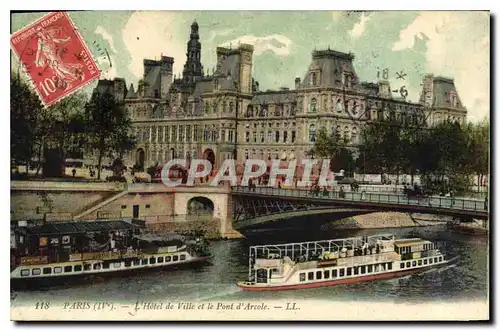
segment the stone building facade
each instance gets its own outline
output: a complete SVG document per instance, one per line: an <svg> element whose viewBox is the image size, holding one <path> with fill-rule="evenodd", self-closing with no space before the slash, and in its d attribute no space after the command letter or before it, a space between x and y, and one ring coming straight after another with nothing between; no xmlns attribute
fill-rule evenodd
<svg viewBox="0 0 500 331"><path fill-rule="evenodd" d="M428 125L447 120L465 123L467 110L461 103L452 79L429 75L425 76L419 103L406 102L404 97L394 98L388 81L373 83L362 82L356 74L353 63L354 55L328 49L314 51L309 65L303 78L296 77L294 90L285 88L275 91L260 91L258 83L252 77L253 45L241 44L235 49L217 47L217 67L210 73L204 73L201 61L201 47L198 24L194 22L191 26L190 38L187 44L187 58L181 78L172 75L174 59L165 55L158 60L144 60L144 75L136 88L132 85L126 91L124 102L133 122L133 127L138 143L126 160L129 165L142 164L146 167L156 163L163 163L173 158L205 158L211 160L217 169L225 159L236 157L239 163L246 158L293 160L302 160L314 143L318 130L324 126L328 132L335 131L347 139L353 148L360 143L360 134L364 123L390 117Z"/></svg>

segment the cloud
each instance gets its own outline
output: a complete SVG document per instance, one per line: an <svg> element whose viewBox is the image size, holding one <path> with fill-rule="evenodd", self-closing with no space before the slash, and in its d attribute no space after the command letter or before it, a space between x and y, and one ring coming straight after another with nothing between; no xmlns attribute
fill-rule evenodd
<svg viewBox="0 0 500 331"><path fill-rule="evenodd" d="M480 120L489 115L490 97L489 91L490 87L490 66L489 15L479 12L423 12L413 22L400 32L398 41L393 44L392 51L399 51L413 48L416 38L424 40L427 46L426 57L426 71L438 75L453 77L455 81L455 86L463 104L468 108L468 119L475 121Z"/></svg>
<svg viewBox="0 0 500 331"><path fill-rule="evenodd" d="M353 29L348 32L351 37L353 38L357 38L363 35L365 31L365 27L367 22L371 19L370 15L366 15L363 13L362 13L360 18L360 22L354 24Z"/></svg>
<svg viewBox="0 0 500 331"><path fill-rule="evenodd" d="M122 37L126 48L130 54L131 59L128 67L132 74L138 79L142 78L143 74L143 60L146 58L150 59L159 58L162 54L168 56L174 57L174 73L178 73L181 71L186 59L186 42L189 37L189 25L180 16L181 14L177 12L134 12L130 17L122 31ZM181 24L182 29L178 29L177 24Z"/></svg>
<svg viewBox="0 0 500 331"><path fill-rule="evenodd" d="M290 46L292 45L292 41L288 37L281 35L276 34L268 36L259 37L251 35L247 35L239 37L233 40L226 42L220 45L226 47L230 45L235 46L239 43L243 43L250 44L254 45L254 54L258 55L263 53L267 51L270 51L280 56L288 56L290 53Z"/></svg>
<svg viewBox="0 0 500 331"><path fill-rule="evenodd" d="M113 53L117 53L113 40L112 36L101 26L97 26L95 33L102 36L103 39L107 41Z"/></svg>
<svg viewBox="0 0 500 331"><path fill-rule="evenodd" d="M207 40L207 42L212 42L216 37L221 36L226 36L230 34L230 33L234 31L234 29L224 29L226 30L222 30L216 31L218 30L211 31L209 36Z"/></svg>

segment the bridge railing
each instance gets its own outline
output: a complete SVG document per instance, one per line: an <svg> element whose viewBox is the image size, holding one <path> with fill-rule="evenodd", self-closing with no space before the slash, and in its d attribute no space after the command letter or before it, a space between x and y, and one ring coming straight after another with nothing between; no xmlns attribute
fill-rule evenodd
<svg viewBox="0 0 500 331"><path fill-rule="evenodd" d="M231 189L236 192L277 196L301 197L305 198L324 199L343 201L367 202L385 204L413 205L430 207L435 208L445 208L459 210L484 211L488 211L488 205L486 201L479 200L448 197L438 197L436 196L411 198L405 195L401 195L385 193L346 192L334 191L317 191L294 189L289 189L269 187L254 187L252 188L239 186L235 186Z"/></svg>

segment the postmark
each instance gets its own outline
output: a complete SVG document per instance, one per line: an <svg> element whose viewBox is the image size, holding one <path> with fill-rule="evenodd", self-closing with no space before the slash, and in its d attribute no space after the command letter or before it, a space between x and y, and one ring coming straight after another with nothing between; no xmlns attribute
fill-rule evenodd
<svg viewBox="0 0 500 331"><path fill-rule="evenodd" d="M93 57L68 14L64 12L52 12L37 21L15 33L11 37L11 46L44 106L50 106L65 97L77 91L92 81L100 77L100 71Z"/></svg>

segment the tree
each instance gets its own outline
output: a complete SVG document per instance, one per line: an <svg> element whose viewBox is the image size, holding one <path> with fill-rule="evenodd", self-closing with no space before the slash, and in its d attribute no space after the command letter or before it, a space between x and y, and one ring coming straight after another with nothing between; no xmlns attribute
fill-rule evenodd
<svg viewBox="0 0 500 331"><path fill-rule="evenodd" d="M132 148L133 144L130 140L131 121L127 113L123 103L117 100L112 93L107 91L103 92L95 92L87 106L88 125L87 130L89 137L89 147L91 151L96 151L98 155L98 171L97 178L100 179L102 161L103 157L115 154L122 154L127 150Z"/></svg>
<svg viewBox="0 0 500 331"><path fill-rule="evenodd" d="M321 127L318 131L314 145L308 152L308 155L317 157L330 159L330 170L335 171L343 170L352 172L354 168L354 160L351 151L347 147L347 142L345 138L341 137L339 133L335 132L328 134L325 128Z"/></svg>
<svg viewBox="0 0 500 331"><path fill-rule="evenodd" d="M11 158L16 164L23 163L27 165L26 171L28 171L28 166L35 152L35 145L37 133L36 128L39 121L40 112L43 107L37 96L27 84L16 73L11 73L10 91L11 133Z"/></svg>
<svg viewBox="0 0 500 331"><path fill-rule="evenodd" d="M468 134L469 142L469 159L471 170L477 177L477 184L479 187L483 180L483 176L489 174L489 148L490 140L489 133L490 129L488 120L486 119L476 124L469 124L466 129Z"/></svg>

